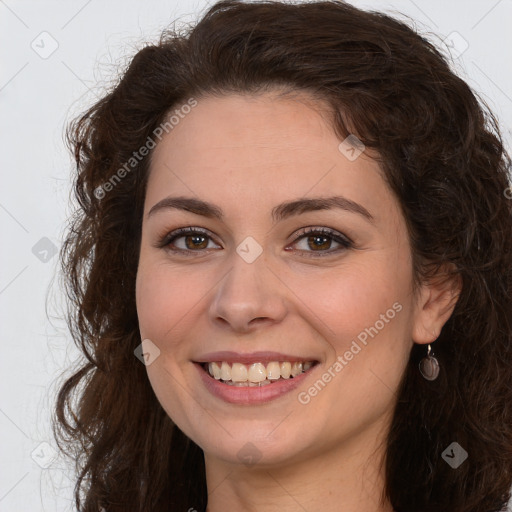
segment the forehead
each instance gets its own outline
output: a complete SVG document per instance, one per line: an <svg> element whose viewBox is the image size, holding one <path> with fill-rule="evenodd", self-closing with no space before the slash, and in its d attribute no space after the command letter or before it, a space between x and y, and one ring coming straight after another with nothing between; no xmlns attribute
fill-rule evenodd
<svg viewBox="0 0 512 512"><path fill-rule="evenodd" d="M250 205L254 208L270 208L272 203L309 195L320 196L332 195L333 191L374 206L377 197L382 208L389 208L392 198L377 163L364 152L355 159L348 158L327 119L327 110L310 99L299 96L280 98L274 94L254 95L232 95L220 97L206 97L199 99L196 106L190 110L158 144L153 153L147 192L148 203L157 201L169 193L194 195L213 202L234 202L239 206Z"/></svg>
<svg viewBox="0 0 512 512"><path fill-rule="evenodd" d="M219 150L240 149L247 151L260 148L282 150L285 144L290 150L305 151L314 151L327 144L329 139L336 144L336 137L322 116L326 107L321 105L313 106L312 102L303 96L297 96L281 98L274 94L269 93L254 95L230 95L218 97L209 96L201 98L188 114L182 117L155 150L155 158L168 146L179 147L185 151L190 150L191 143L196 147L208 146L211 151Z"/></svg>

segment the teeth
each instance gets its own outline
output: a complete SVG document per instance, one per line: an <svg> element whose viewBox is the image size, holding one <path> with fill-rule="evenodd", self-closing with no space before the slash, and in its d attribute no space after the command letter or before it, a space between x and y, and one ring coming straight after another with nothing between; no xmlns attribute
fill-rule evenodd
<svg viewBox="0 0 512 512"><path fill-rule="evenodd" d="M216 380L220 380L221 378L221 370L217 363L215 362L210 362L208 368L209 372Z"/></svg>
<svg viewBox="0 0 512 512"><path fill-rule="evenodd" d="M269 362L266 366L260 362L254 363L248 366L241 363L233 363L231 366L227 361L221 362L211 362L204 365L211 376L217 380L221 380L228 384L238 387L247 386L251 387L268 385L280 379L288 379L291 377L295 377L308 370L314 365L314 361L296 362L281 362L275 361Z"/></svg>
<svg viewBox="0 0 512 512"><path fill-rule="evenodd" d="M265 366L261 363L255 363L250 366L248 373L248 379L252 382L261 382L267 379L267 374Z"/></svg>
<svg viewBox="0 0 512 512"><path fill-rule="evenodd" d="M294 377L302 373L303 369L303 364L300 362L295 362L292 364L291 371L291 375Z"/></svg>
<svg viewBox="0 0 512 512"><path fill-rule="evenodd" d="M282 378L286 379L290 378L291 374L291 363L289 362L282 362L280 365L280 373Z"/></svg>
<svg viewBox="0 0 512 512"><path fill-rule="evenodd" d="M245 382L238 382L228 381L224 383L235 387L259 387L271 384L271 381L267 380L265 380L258 383L250 382L250 381L243 383Z"/></svg>
<svg viewBox="0 0 512 512"><path fill-rule="evenodd" d="M270 380L276 380L280 378L281 376L280 370L280 366L278 362L269 362L267 366L266 371L267 379Z"/></svg>
<svg viewBox="0 0 512 512"><path fill-rule="evenodd" d="M231 380L234 382L246 382L248 379L248 371L246 366L242 364L238 363L233 363L231 370ZM223 362L222 365L227 364ZM252 378L249 380L253 380Z"/></svg>
<svg viewBox="0 0 512 512"><path fill-rule="evenodd" d="M227 362L222 362L221 367L221 379L226 381L227 380L231 380L231 368Z"/></svg>

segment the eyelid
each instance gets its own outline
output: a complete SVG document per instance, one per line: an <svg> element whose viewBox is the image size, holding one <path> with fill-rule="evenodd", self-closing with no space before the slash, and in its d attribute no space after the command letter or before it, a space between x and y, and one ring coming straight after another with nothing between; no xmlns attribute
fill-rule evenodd
<svg viewBox="0 0 512 512"><path fill-rule="evenodd" d="M318 234L318 233L330 236L339 238L348 244L353 244L353 241L346 235L334 229L322 226L308 226L302 228L294 233L295 237L293 241L294 242L306 235L311 234Z"/></svg>
<svg viewBox="0 0 512 512"><path fill-rule="evenodd" d="M294 238L291 243L287 245L286 249L300 240L307 237L307 235L323 235L329 237L342 247L334 250L320 251L316 251L294 250L294 252L305 253L312 257L319 257L337 254L341 252L354 247L353 241L348 237L339 231L323 226L308 226L302 228L294 233ZM218 245L213 234L208 229L192 226L178 228L159 237L156 247L165 249L172 242L180 238L197 234L203 235ZM194 250L168 247L169 251L176 253L201 255L209 251L205 249Z"/></svg>
<svg viewBox="0 0 512 512"><path fill-rule="evenodd" d="M332 239L335 242L342 246L341 247L333 250L319 251L314 251L294 250L297 252L303 253L310 257L316 258L319 257L327 257L331 255L337 255L342 252L351 249L355 247L354 242L346 235L336 230L326 227L312 226L302 228L294 234L294 238L290 245L294 244L302 239L307 238L308 235L322 235Z"/></svg>
<svg viewBox="0 0 512 512"><path fill-rule="evenodd" d="M204 228L190 226L188 227L178 228L170 232L166 232L163 236L158 237L158 242L154 245L158 248L164 248L170 244L170 243L179 238L196 234L200 234L205 236L211 239L215 243L219 245L212 233L208 230ZM169 249L175 252L187 252L187 250L181 249ZM188 252L195 252L199 253L205 251L196 251L188 250Z"/></svg>

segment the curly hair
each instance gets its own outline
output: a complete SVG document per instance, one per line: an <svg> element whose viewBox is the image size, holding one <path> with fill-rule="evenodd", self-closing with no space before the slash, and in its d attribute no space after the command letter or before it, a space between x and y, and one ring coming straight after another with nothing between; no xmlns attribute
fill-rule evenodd
<svg viewBox="0 0 512 512"><path fill-rule="evenodd" d="M104 186L128 162L172 110L189 99L238 93L251 94L279 89L304 92L330 108L332 129L341 138L353 133L374 152L406 220L412 253L415 284L432 277L447 264L462 281L462 289L454 310L436 342L436 355L442 365L438 380L429 382L416 371L425 347L414 344L399 389L396 407L386 443L385 492L397 512L497 512L506 509L512 480L512 201L507 198L511 161L504 148L497 120L482 100L450 68L449 62L431 42L405 23L382 13L365 11L339 1L297 3L273 1L244 2L221 1L211 6L195 25L182 31L166 29L157 44L149 44L136 53L117 83L99 101L68 125L67 140L76 160L74 191L79 204L60 253L69 306L68 322L74 341L86 358L59 389L52 422L59 449L75 460L78 474L73 496L78 510L91 512L188 510L191 503L202 512L208 503L203 451L174 425L154 395L144 366L133 354L140 341L135 296L143 205L151 155L136 161L108 190ZM442 451L454 441L467 448L469 460L455 471L443 460Z"/></svg>

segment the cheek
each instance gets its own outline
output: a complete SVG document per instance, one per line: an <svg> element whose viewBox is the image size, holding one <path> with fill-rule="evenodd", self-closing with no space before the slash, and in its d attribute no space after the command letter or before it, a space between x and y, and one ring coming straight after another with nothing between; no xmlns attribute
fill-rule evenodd
<svg viewBox="0 0 512 512"><path fill-rule="evenodd" d="M308 292L302 295L305 305L316 315L316 328L330 345L323 376L318 377L328 383L323 391L321 385L301 390L304 403L311 401L312 407L320 411L329 411L331 423L334 430L343 423L347 428L360 428L359 421L371 421L387 410L393 397L392 390L397 387L407 363L410 344L408 335L410 310L407 274L407 269L388 259L383 259L351 266L313 280L316 286L308 285ZM351 419L347 419L347 411L351 411ZM310 279L303 279L302 286ZM333 403L337 404L337 408L332 408Z"/></svg>
<svg viewBox="0 0 512 512"><path fill-rule="evenodd" d="M195 307L200 307L200 301L205 291L181 272L174 270L164 263L141 259L137 275L136 292L136 301L141 339L150 339L160 350L159 356L146 369L149 380L157 398L166 412L183 430L190 432L197 412L189 410L186 405L190 397L190 391L185 388L183 370L184 362L188 367L187 343L183 343L191 327L187 315Z"/></svg>
<svg viewBox="0 0 512 512"><path fill-rule="evenodd" d="M170 268L166 263L145 261L141 260L137 276L136 300L140 331L142 337L158 340L163 344L172 343L172 339L178 339L175 335L181 324L186 323L185 318L194 308L201 307L201 299L206 291L204 276L186 272Z"/></svg>
<svg viewBox="0 0 512 512"><path fill-rule="evenodd" d="M337 351L344 350L344 346L360 333L380 320L382 315L391 320L386 323L386 330L391 331L390 327L395 323L394 329L401 321L400 316L393 307L396 302L402 304L406 299L407 292L406 271L401 272L387 259L368 259L365 263L352 264L325 272L314 277L308 276L297 279L293 288L301 299L305 313L308 309L314 313L318 327Z"/></svg>

